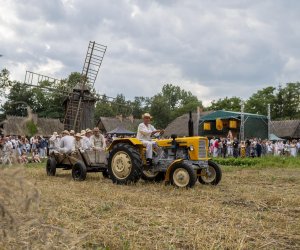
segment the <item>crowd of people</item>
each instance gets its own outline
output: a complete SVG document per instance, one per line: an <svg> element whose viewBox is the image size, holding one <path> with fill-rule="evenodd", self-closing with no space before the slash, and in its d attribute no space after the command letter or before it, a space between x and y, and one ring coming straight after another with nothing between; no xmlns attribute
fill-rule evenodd
<svg viewBox="0 0 300 250"><path fill-rule="evenodd" d="M216 157L250 157L275 156L288 156L295 157L300 155L300 140L289 140L285 141L281 140L276 141L266 140L262 140L258 138L248 139L244 141L240 141L236 138L229 138L231 137L223 138L218 138L212 137L209 142L209 148L211 156Z"/></svg>
<svg viewBox="0 0 300 250"><path fill-rule="evenodd" d="M20 163L22 164L30 162L40 162L52 152L69 153L78 149L83 150L105 150L107 144L109 144L117 135L109 136L108 134L105 138L101 133L98 127L92 130L88 129L82 130L79 134L72 130L70 131L65 130L60 133L54 132L50 138L43 138L43 136L34 136L30 138L26 138L25 136L4 136L0 137L0 164L7 164Z"/></svg>
<svg viewBox="0 0 300 250"><path fill-rule="evenodd" d="M34 162L41 162L41 159L48 157L47 156L48 141L42 136L34 136L30 138L23 136L2 136L0 139L0 163L5 163L12 164L13 162L24 163L28 163L29 161Z"/></svg>

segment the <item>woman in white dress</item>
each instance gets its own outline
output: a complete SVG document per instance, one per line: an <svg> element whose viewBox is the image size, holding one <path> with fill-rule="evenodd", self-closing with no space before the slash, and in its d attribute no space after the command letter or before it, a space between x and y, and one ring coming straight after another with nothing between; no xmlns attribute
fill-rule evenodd
<svg viewBox="0 0 300 250"><path fill-rule="evenodd" d="M297 156L297 152L296 143L297 142L293 141L292 142L290 145L290 154L292 157L296 157Z"/></svg>

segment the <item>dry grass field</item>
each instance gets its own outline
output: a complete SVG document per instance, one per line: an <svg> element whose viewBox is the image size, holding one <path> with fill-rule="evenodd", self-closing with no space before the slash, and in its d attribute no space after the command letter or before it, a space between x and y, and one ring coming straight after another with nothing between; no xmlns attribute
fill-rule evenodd
<svg viewBox="0 0 300 250"><path fill-rule="evenodd" d="M141 180L137 185L127 186L113 185L109 179L104 179L100 173L89 174L85 182L74 182L69 171L58 170L58 176L48 178L43 167L0 168L0 249L300 249L300 168L267 168L260 169L252 168L224 167L223 178L220 184L216 187L197 184L194 189L184 190L161 184L146 183Z"/></svg>

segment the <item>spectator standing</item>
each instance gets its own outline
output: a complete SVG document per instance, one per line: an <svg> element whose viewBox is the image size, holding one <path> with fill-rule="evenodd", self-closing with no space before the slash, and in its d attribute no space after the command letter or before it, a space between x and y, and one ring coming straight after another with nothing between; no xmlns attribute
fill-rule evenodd
<svg viewBox="0 0 300 250"><path fill-rule="evenodd" d="M214 139L213 150L213 157L218 157L219 149L219 141L217 138L215 141Z"/></svg>
<svg viewBox="0 0 300 250"><path fill-rule="evenodd" d="M45 158L47 154L47 150L48 144L46 140L41 136L40 135L39 142L39 148L40 158Z"/></svg>
<svg viewBox="0 0 300 250"><path fill-rule="evenodd" d="M258 141L256 144L255 148L256 150L256 155L257 157L261 157L262 153L262 148L261 141Z"/></svg>
<svg viewBox="0 0 300 250"><path fill-rule="evenodd" d="M297 146L296 141L292 141L292 143L290 145L290 154L292 157L296 157L297 155Z"/></svg>
<svg viewBox="0 0 300 250"><path fill-rule="evenodd" d="M238 138L234 138L233 145L233 157L237 158L239 155L239 143L237 139Z"/></svg>
<svg viewBox="0 0 300 250"><path fill-rule="evenodd" d="M222 140L222 154L223 158L226 158L227 152L227 141L224 137Z"/></svg>

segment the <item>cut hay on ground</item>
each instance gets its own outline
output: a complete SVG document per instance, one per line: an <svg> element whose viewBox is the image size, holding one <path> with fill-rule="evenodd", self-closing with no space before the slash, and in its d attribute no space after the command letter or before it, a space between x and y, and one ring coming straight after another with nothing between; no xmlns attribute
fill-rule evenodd
<svg viewBox="0 0 300 250"><path fill-rule="evenodd" d="M101 174L89 174L86 182L74 182L71 178L70 172L60 170L57 177L47 177L43 168L29 168L24 171L3 169L0 174L1 186L9 189L0 199L0 204L5 204L5 211L9 212L0 219L1 223L3 248L8 249L28 248L39 249L46 248L89 249L225 249L300 249L300 169L245 169L241 170L235 169L225 172L221 184L217 187L198 185L193 189L183 190L160 184L147 183L140 181L137 185L129 186L123 186L113 185L110 180L103 178ZM15 219L10 227L10 215ZM25 173L27 182L21 179Z"/></svg>

